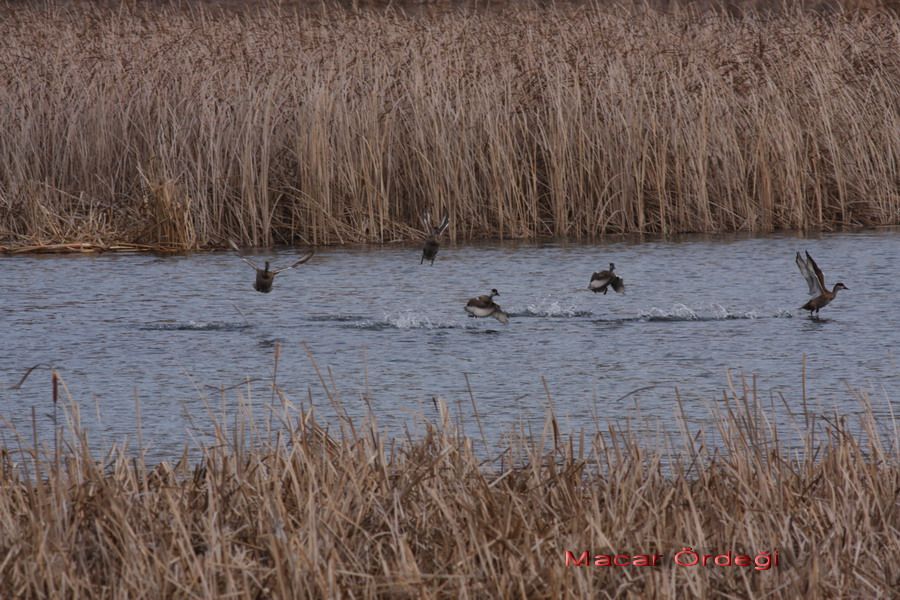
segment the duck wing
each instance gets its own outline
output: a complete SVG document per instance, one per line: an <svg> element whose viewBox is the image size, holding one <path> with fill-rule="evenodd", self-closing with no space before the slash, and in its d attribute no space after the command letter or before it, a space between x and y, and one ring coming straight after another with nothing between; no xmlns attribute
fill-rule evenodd
<svg viewBox="0 0 900 600"><path fill-rule="evenodd" d="M820 288L824 292L826 288L825 283L825 279L824 274L817 264L809 254L807 250L806 255L808 264L811 265L818 280Z"/></svg>
<svg viewBox="0 0 900 600"><path fill-rule="evenodd" d="M821 271L812 259L807 252L807 259L805 262L798 251L796 254L795 261L800 271L807 283L810 296L816 296L821 295L824 291L824 277Z"/></svg>
<svg viewBox="0 0 900 600"><path fill-rule="evenodd" d="M611 286L616 293L625 294L625 287L623 279L620 277L614 277L611 282Z"/></svg>
<svg viewBox="0 0 900 600"><path fill-rule="evenodd" d="M314 256L316 250L312 250L289 266L280 269L272 270L273 274L277 274L294 268L306 262Z"/></svg>
<svg viewBox="0 0 900 600"><path fill-rule="evenodd" d="M434 231L434 236L437 237L441 235L447 228L449 224L449 216L445 215L440 223Z"/></svg>
<svg viewBox="0 0 900 600"><path fill-rule="evenodd" d="M258 271L263 270L251 260L241 255L240 250L236 244L229 238L228 243L237 254L239 258L252 267Z"/></svg>

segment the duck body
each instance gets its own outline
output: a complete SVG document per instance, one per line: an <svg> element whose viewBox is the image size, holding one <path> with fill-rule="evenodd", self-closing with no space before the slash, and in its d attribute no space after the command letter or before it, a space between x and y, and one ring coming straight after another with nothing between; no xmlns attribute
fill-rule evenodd
<svg viewBox="0 0 900 600"><path fill-rule="evenodd" d="M614 263L609 263L609 270L602 271L593 273L589 285L589 289L595 293L601 293L606 294L611 286L615 292L624 294L625 288L623 279L615 274L615 267Z"/></svg>
<svg viewBox="0 0 900 600"><path fill-rule="evenodd" d="M435 238L430 236L425 243L423 249L422 259L420 261L420 265L424 263L427 259L433 265L435 259L438 253L439 247L439 242Z"/></svg>
<svg viewBox="0 0 900 600"><path fill-rule="evenodd" d="M271 292L275 277L275 273L269 270L270 263L266 260L264 269L257 269L254 285L255 290L262 293L267 293Z"/></svg>
<svg viewBox="0 0 900 600"><path fill-rule="evenodd" d="M818 316L819 310L832 302L840 290L849 288L840 282L836 283L830 291L826 288L824 274L812 257L806 252L806 260L797 251L795 261L808 284L809 292L812 297L800 309L809 311L811 316Z"/></svg>
<svg viewBox="0 0 900 600"><path fill-rule="evenodd" d="M279 269L271 270L269 261L265 261L263 269L249 259L241 255L239 247L231 240L228 240L229 244L238 255L239 258L249 265L255 270L256 274L253 288L257 291L263 293L270 293L272 289L275 277L278 273L292 269L308 261L316 252L312 250L289 266Z"/></svg>
<svg viewBox="0 0 900 600"><path fill-rule="evenodd" d="M439 245L438 239L447 228L449 224L449 217L445 216L437 226L432 226L429 213L427 211L422 219L425 229L431 232L426 239L423 249L422 257L420 261L420 266L427 260L432 266L438 253Z"/></svg>
<svg viewBox="0 0 900 600"><path fill-rule="evenodd" d="M814 312L818 316L818 311L826 306L837 296L837 292L841 289L849 289L841 283L836 283L831 291L826 290L821 294L811 299L801 307L801 309L810 311L811 316Z"/></svg>
<svg viewBox="0 0 900 600"><path fill-rule="evenodd" d="M492 317L496 319L504 325L509 323L508 314L503 311L500 306L493 301L493 297L500 294L497 290L493 289L490 295L484 295L468 300L467 304L464 309L470 316L479 318Z"/></svg>

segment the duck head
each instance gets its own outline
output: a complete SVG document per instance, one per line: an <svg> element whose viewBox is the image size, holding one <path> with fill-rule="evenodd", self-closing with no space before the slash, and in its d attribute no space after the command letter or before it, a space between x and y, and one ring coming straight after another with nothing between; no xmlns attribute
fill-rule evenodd
<svg viewBox="0 0 900 600"><path fill-rule="evenodd" d="M495 297L493 296L498 296L500 295L498 290L496 289L492 289L490 295L491 298Z"/></svg>
<svg viewBox="0 0 900 600"><path fill-rule="evenodd" d="M269 261L265 261L265 264L264 273L268 274L269 272L270 267L270 263Z"/></svg>
<svg viewBox="0 0 900 600"><path fill-rule="evenodd" d="M609 271L610 273L614 272L615 268L615 266L613 262L609 263Z"/></svg>
<svg viewBox="0 0 900 600"><path fill-rule="evenodd" d="M839 282L834 285L833 289L833 293L837 294L838 290L844 289L845 290L849 290L849 288L842 283L840 282Z"/></svg>

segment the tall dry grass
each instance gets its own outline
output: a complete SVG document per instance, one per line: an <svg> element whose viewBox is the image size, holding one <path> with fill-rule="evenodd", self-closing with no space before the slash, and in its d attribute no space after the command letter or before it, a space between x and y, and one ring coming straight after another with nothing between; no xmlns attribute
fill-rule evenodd
<svg viewBox="0 0 900 600"><path fill-rule="evenodd" d="M335 8L304 15L275 7L234 13L171 9L57 7L41 5L9 10L0 21L0 237L16 243L111 241L185 248L217 244L227 236L252 244L382 242L416 237L420 212L449 213L451 238L564 236L586 239L620 232L760 231L900 223L900 17L886 11L826 14L788 10L778 15L614 9L596 5L491 10L347 11Z"/></svg>
<svg viewBox="0 0 900 600"><path fill-rule="evenodd" d="M0 596L12 598L447 598L723 597L740 598L888 598L900 587L900 441L895 424L877 423L863 395L858 423L839 416L797 415L804 446L790 451L782 441L793 433L791 422L772 423L752 387L746 385L719 404L710 432L685 423L681 440L655 444L616 427L563 436L550 412L543 433L519 441L498 457L485 460L480 442L459 434L444 403L436 402L437 415L420 438L384 439L375 426L344 422L341 435L327 433L310 413L285 406L260 422L247 415L219 421L199 464L164 462L154 466L115 447L101 458L91 453L85 434L77 431L53 450L23 438L0 449ZM677 566L673 556L684 547L711 554L779 555L773 568ZM662 554L656 567L566 566L566 554Z"/></svg>

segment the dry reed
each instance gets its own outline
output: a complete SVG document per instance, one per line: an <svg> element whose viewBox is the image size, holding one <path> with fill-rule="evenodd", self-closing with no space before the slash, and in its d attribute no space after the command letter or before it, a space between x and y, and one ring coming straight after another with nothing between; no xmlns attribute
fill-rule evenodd
<svg viewBox="0 0 900 600"><path fill-rule="evenodd" d="M63 7L41 4L10 10L0 22L0 234L6 244L123 243L188 248L216 245L230 237L250 244L384 242L418 237L418 216L426 209L451 215L451 239L563 236L590 240L606 234L750 231L892 225L900 220L900 19L890 11L822 14L791 9L778 15L612 9L597 5L513 10L365 11L326 10L319 14L298 14L276 7L234 14L199 10Z"/></svg>
<svg viewBox="0 0 900 600"><path fill-rule="evenodd" d="M119 448L98 459L77 427L51 450L23 441L0 449L0 589L4 598L217 598L450 597L505 598L572 597L684 598L688 597L887 598L900 587L900 442L895 423L877 423L865 396L858 396L860 420L851 427L845 417L799 414L798 429L805 442L793 450L783 447L791 422L772 423L751 385L743 384L716 406L711 432L684 423L682 439L656 444L614 427L563 437L551 412L543 434L512 445L501 457L486 461L472 449L479 444L455 431L445 403L436 400L437 417L419 438L385 440L375 427L344 421L341 435L328 435L310 413L283 403L265 423L252 419L249 410L215 423L213 439L192 468L187 460L153 466ZM673 556L687 545L703 553L778 553L778 565L771 568L677 566ZM566 554L662 554L657 567L566 566Z"/></svg>

